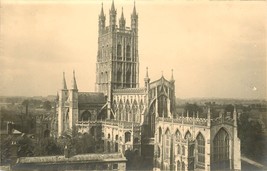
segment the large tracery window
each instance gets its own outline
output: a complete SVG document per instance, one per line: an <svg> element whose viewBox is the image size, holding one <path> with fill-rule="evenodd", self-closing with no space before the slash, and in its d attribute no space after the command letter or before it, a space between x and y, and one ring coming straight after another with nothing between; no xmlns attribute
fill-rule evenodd
<svg viewBox="0 0 267 171"><path fill-rule="evenodd" d="M130 45L127 45L126 48L126 58L127 60L131 60L131 53L130 49L131 51Z"/></svg>
<svg viewBox="0 0 267 171"><path fill-rule="evenodd" d="M199 133L196 139L197 141L197 160L198 164L203 165L205 164L205 140L202 134L200 133Z"/></svg>
<svg viewBox="0 0 267 171"><path fill-rule="evenodd" d="M120 44L118 44L117 47L117 56L119 60L122 58L122 48Z"/></svg>
<svg viewBox="0 0 267 171"><path fill-rule="evenodd" d="M167 129L167 131L165 133L165 159L169 159L170 157L170 149L171 139L171 135L169 129Z"/></svg>
<svg viewBox="0 0 267 171"><path fill-rule="evenodd" d="M131 140L131 133L130 132L126 132L125 135L125 143L132 141Z"/></svg>
<svg viewBox="0 0 267 171"><path fill-rule="evenodd" d="M213 162L215 163L219 163L219 165L215 167L225 168L229 167L229 135L225 130L224 128L221 128L216 135L213 141Z"/></svg>
<svg viewBox="0 0 267 171"><path fill-rule="evenodd" d="M159 143L161 143L162 135L162 130L160 126L159 129L159 135L158 133L159 138L158 136L159 140L158 139Z"/></svg>
<svg viewBox="0 0 267 171"><path fill-rule="evenodd" d="M161 95L158 99L158 108L159 116L162 117L162 116L167 117L167 113L168 115L167 110L167 97L162 95L162 97Z"/></svg>
<svg viewBox="0 0 267 171"><path fill-rule="evenodd" d="M82 121L87 121L91 120L91 113L88 111L86 111L82 113L81 118Z"/></svg>

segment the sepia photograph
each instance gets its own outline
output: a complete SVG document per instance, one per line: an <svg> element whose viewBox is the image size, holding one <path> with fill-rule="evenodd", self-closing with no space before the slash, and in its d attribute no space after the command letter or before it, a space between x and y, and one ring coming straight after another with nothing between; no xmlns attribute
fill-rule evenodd
<svg viewBox="0 0 267 171"><path fill-rule="evenodd" d="M0 170L7 171L27 170L42 171L96 170L185 171L262 171L267 170L267 78L266 74L267 24L267 1L261 0L132 0L0 0L0 7L0 151L1 157Z"/></svg>

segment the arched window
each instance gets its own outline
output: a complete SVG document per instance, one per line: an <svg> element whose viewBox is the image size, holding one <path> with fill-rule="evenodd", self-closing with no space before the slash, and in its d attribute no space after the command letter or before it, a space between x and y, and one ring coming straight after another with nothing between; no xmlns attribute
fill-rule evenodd
<svg viewBox="0 0 267 171"><path fill-rule="evenodd" d="M122 72L121 71L117 71L117 83L121 83L122 77Z"/></svg>
<svg viewBox="0 0 267 171"><path fill-rule="evenodd" d="M126 132L125 135L125 143L132 141L131 140L131 133L130 132Z"/></svg>
<svg viewBox="0 0 267 171"><path fill-rule="evenodd" d="M186 163L182 162L182 171L185 171L185 164Z"/></svg>
<svg viewBox="0 0 267 171"><path fill-rule="evenodd" d="M177 145L177 154L181 154L181 146L179 145Z"/></svg>
<svg viewBox="0 0 267 171"><path fill-rule="evenodd" d="M204 136L200 133L199 133L196 139L197 149L197 161L198 165L200 165L204 166L205 164L205 141Z"/></svg>
<svg viewBox="0 0 267 171"><path fill-rule="evenodd" d="M159 132L158 137L159 135L158 139L159 143L161 143L162 135L162 130L160 126L159 128Z"/></svg>
<svg viewBox="0 0 267 171"><path fill-rule="evenodd" d="M213 161L218 163L218 165L217 167L224 169L229 168L229 136L225 129L223 128L221 128L217 133L213 141Z"/></svg>
<svg viewBox="0 0 267 171"><path fill-rule="evenodd" d="M116 142L118 139L118 135L116 135L115 138Z"/></svg>
<svg viewBox="0 0 267 171"><path fill-rule="evenodd" d="M107 151L110 152L111 150L111 146L109 140L107 143Z"/></svg>
<svg viewBox="0 0 267 171"><path fill-rule="evenodd" d="M161 152L161 150L159 146L157 146L157 157L160 158Z"/></svg>
<svg viewBox="0 0 267 171"><path fill-rule="evenodd" d="M181 163L178 159L177 164L177 171L180 171L181 169Z"/></svg>
<svg viewBox="0 0 267 171"><path fill-rule="evenodd" d="M81 120L83 121L87 121L91 120L91 113L88 111L84 111L81 116Z"/></svg>
<svg viewBox="0 0 267 171"><path fill-rule="evenodd" d="M128 71L126 73L126 81L127 85L125 85L129 88L130 87L131 79L131 73L132 72Z"/></svg>
<svg viewBox="0 0 267 171"><path fill-rule="evenodd" d="M182 155L185 155L185 148L186 147L182 146Z"/></svg>
<svg viewBox="0 0 267 171"><path fill-rule="evenodd" d="M118 59L121 59L122 57L122 48L120 44L118 44L117 47L117 55Z"/></svg>
<svg viewBox="0 0 267 171"><path fill-rule="evenodd" d="M169 159L170 157L170 149L171 139L171 135L169 130L168 128L166 132L165 133L165 137L164 135L165 139L165 159Z"/></svg>
<svg viewBox="0 0 267 171"><path fill-rule="evenodd" d="M126 48L126 57L127 59L125 60L131 60L131 50L130 45L127 45Z"/></svg>
<svg viewBox="0 0 267 171"><path fill-rule="evenodd" d="M118 152L118 143L116 141L115 146L115 152Z"/></svg>
<svg viewBox="0 0 267 171"><path fill-rule="evenodd" d="M163 117L161 116L167 117L168 113L167 112L167 97L163 95L159 97L158 100L158 112L160 117Z"/></svg>
<svg viewBox="0 0 267 171"><path fill-rule="evenodd" d="M111 135L110 137L110 132L108 135L108 139L110 139Z"/></svg>
<svg viewBox="0 0 267 171"><path fill-rule="evenodd" d="M134 144L140 143L139 142L139 138L134 138Z"/></svg>
<svg viewBox="0 0 267 171"><path fill-rule="evenodd" d="M191 138L191 134L188 130L185 135L185 138L183 139L187 139L186 140Z"/></svg>
<svg viewBox="0 0 267 171"><path fill-rule="evenodd" d="M175 134L176 138L176 142L179 142L181 138L181 134L179 130L177 129Z"/></svg>

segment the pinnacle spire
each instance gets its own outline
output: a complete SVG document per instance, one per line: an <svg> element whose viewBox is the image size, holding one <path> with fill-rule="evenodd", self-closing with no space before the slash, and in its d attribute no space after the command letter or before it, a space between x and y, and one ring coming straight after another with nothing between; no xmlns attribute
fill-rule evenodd
<svg viewBox="0 0 267 171"><path fill-rule="evenodd" d="M148 75L148 67L146 67L146 78L150 77Z"/></svg>
<svg viewBox="0 0 267 171"><path fill-rule="evenodd" d="M135 1L134 2L134 6L132 15L135 16L137 16L136 10Z"/></svg>
<svg viewBox="0 0 267 171"><path fill-rule="evenodd" d="M65 72L63 72L63 76L62 85L62 89L66 90L67 88L67 86L65 78Z"/></svg>
<svg viewBox="0 0 267 171"><path fill-rule="evenodd" d="M77 89L77 85L75 75L75 71L73 69L73 76L72 85L72 89L78 90Z"/></svg>
<svg viewBox="0 0 267 171"><path fill-rule="evenodd" d="M115 12L115 9L114 0L112 0L111 12Z"/></svg>
<svg viewBox="0 0 267 171"><path fill-rule="evenodd" d="M100 17L104 17L104 16L103 3L102 1L101 14L100 12Z"/></svg>
<svg viewBox="0 0 267 171"><path fill-rule="evenodd" d="M171 77L171 81L174 81L173 73L173 69L171 70L172 74Z"/></svg>
<svg viewBox="0 0 267 171"><path fill-rule="evenodd" d="M124 19L123 6L122 8L121 19Z"/></svg>

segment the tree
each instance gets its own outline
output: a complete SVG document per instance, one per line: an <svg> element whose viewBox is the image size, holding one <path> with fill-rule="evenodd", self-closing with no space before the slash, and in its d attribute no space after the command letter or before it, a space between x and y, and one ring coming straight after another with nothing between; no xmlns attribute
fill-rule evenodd
<svg viewBox="0 0 267 171"><path fill-rule="evenodd" d="M63 154L63 151L59 144L53 139L48 137L47 138L41 139L38 144L37 143L34 149L34 155L37 156L55 155L57 155Z"/></svg>
<svg viewBox="0 0 267 171"><path fill-rule="evenodd" d="M194 116L192 115L198 113L196 112L202 113L203 111L203 109L195 103L194 104L186 103L185 107L184 108L184 113L187 113L188 111L189 115L190 116Z"/></svg>
<svg viewBox="0 0 267 171"><path fill-rule="evenodd" d="M241 142L241 153L254 158L256 159L258 157L263 156L263 153L265 149L265 144L263 140L262 142L263 137L262 133L261 135L262 129L262 128L260 124L258 122L252 121L249 120L249 112L244 112L240 117L238 124L238 137L240 138Z"/></svg>
<svg viewBox="0 0 267 171"><path fill-rule="evenodd" d="M12 138L13 137L10 136L6 137L7 138L1 140L1 146L0 151L1 149L0 154L1 152L1 163L7 163L10 158L10 150L11 146Z"/></svg>
<svg viewBox="0 0 267 171"><path fill-rule="evenodd" d="M18 147L18 156L21 157L33 156L34 152L33 154L34 148L33 143L31 139L24 134L22 134L22 136L17 139Z"/></svg>
<svg viewBox="0 0 267 171"><path fill-rule="evenodd" d="M43 103L43 107L46 111L50 111L52 107L51 102L49 101L44 101Z"/></svg>

